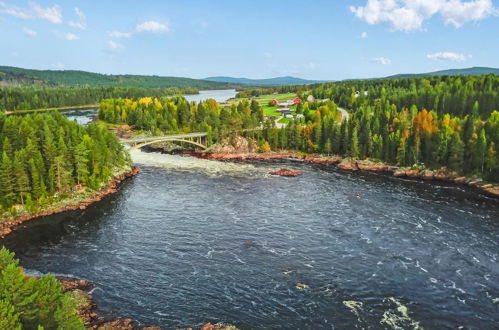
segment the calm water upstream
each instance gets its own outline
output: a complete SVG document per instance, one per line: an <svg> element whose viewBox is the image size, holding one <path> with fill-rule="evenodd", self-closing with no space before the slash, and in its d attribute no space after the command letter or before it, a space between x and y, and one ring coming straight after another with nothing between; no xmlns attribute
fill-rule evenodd
<svg viewBox="0 0 499 330"><path fill-rule="evenodd" d="M22 265L32 272L64 274L90 280L98 287L92 292L100 307L121 316L133 317L146 325L158 325L169 329L222 321L247 329L390 328L414 328L418 325L430 329L445 328L496 329L499 323L499 202L456 187L410 182L374 175L340 172L332 168L288 161L277 163L227 163L137 151L133 155L134 161L142 164L142 173L122 186L118 193L87 209L48 217L28 223L3 242L17 253ZM266 172L285 166L303 170L303 176L295 178L271 177ZM300 289L294 286L304 282L308 287Z"/></svg>

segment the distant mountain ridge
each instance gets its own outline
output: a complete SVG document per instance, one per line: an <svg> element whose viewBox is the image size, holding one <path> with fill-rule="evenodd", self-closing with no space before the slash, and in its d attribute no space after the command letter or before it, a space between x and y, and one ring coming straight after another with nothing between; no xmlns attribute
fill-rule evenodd
<svg viewBox="0 0 499 330"><path fill-rule="evenodd" d="M175 88L218 89L237 88L243 86L252 86L271 87L295 85L307 85L332 82L336 80L310 80L289 76L261 79L238 78L221 76L202 79L197 79L178 77L170 77L143 75L131 75L123 74L117 75L96 73L77 70L39 70L5 66L0 66L0 87L19 86L70 86L119 87ZM499 69L487 67L470 67L472 68L452 69L424 73L406 74L398 74L380 78L361 79L361 80L378 79L415 78L428 76L447 75L470 75L493 74L499 75ZM350 81L359 79L346 79Z"/></svg>
<svg viewBox="0 0 499 330"><path fill-rule="evenodd" d="M246 85L259 86L278 86L301 85L307 85L321 83L331 82L334 80L308 80L290 76L279 77L262 79L238 78L222 76L218 76L216 77L210 77L203 79L209 81L234 84Z"/></svg>
<svg viewBox="0 0 499 330"><path fill-rule="evenodd" d="M453 69L441 70L432 72L411 74L398 74L385 77L382 79L411 78L415 78L429 76L435 76L446 75L450 76L459 75L473 75L492 74L499 75L499 68L483 67L469 67L471 68Z"/></svg>
<svg viewBox="0 0 499 330"><path fill-rule="evenodd" d="M196 79L176 77L146 76L148 75L111 75L75 70L42 70L28 69L5 66L0 66L0 82L3 85L29 85L52 86L88 86L111 87L136 87L159 88L193 88L204 89L229 88L233 86L223 82L216 82Z"/></svg>

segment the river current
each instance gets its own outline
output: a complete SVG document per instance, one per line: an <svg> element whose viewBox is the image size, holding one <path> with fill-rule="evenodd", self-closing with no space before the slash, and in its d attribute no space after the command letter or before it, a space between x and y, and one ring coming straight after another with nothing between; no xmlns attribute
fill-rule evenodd
<svg viewBox="0 0 499 330"><path fill-rule="evenodd" d="M24 224L2 242L15 252L28 272L36 274L49 272L83 278L96 284L93 294L100 308L108 314L133 318L145 325L155 325L170 329L223 321L245 329L349 329L356 328L377 329L446 328L491 329L499 327L499 202L456 186L422 183L371 174L342 172L330 167L293 161L237 163L202 160L189 157L134 151L132 157L141 167L143 173L123 184L117 193L83 211L75 211L43 218ZM283 166L303 171L303 175L295 178L274 177L266 173Z"/></svg>

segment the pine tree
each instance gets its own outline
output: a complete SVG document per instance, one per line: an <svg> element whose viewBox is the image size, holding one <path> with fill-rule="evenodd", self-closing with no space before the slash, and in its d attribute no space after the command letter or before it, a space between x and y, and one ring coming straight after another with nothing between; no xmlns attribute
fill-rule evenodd
<svg viewBox="0 0 499 330"><path fill-rule="evenodd" d="M76 166L77 180L78 184L83 183L81 182L86 183L87 178L89 173L88 164L89 159L88 158L89 151L86 146L84 142L80 142L75 149L75 157L74 155Z"/></svg>
<svg viewBox="0 0 499 330"><path fill-rule="evenodd" d="M46 187L44 182L40 175L37 167L36 167L34 159L30 159L29 163L30 165L31 178L32 186L32 193L35 199L38 199L46 194Z"/></svg>
<svg viewBox="0 0 499 330"><path fill-rule="evenodd" d="M357 133L357 126L354 126L352 133L351 141L350 145L349 156L353 158L358 158L359 156L359 145Z"/></svg>
<svg viewBox="0 0 499 330"><path fill-rule="evenodd" d="M15 312L15 308L6 300L0 300L0 329L11 330L22 330L22 324L20 323L19 314Z"/></svg>
<svg viewBox="0 0 499 330"><path fill-rule="evenodd" d="M83 322L75 313L76 308L75 303L71 298L64 294L59 300L60 304L58 308L55 313L54 318L57 323L59 329L84 330L85 328Z"/></svg>
<svg viewBox="0 0 499 330"><path fill-rule="evenodd" d="M6 300L13 306L14 306L15 312L20 314L21 321L24 327L29 328L34 328L37 324L37 319L38 309L35 303L37 295L35 289L35 280L32 278L26 278L22 272L21 268L17 267L13 264L9 264L2 272L0 279L0 297L2 297Z"/></svg>
<svg viewBox="0 0 499 330"><path fill-rule="evenodd" d="M463 171L463 163L464 145L458 133L454 133L451 138L449 146L449 168L456 171Z"/></svg>
<svg viewBox="0 0 499 330"><path fill-rule="evenodd" d="M24 206L24 197L27 192L30 191L30 187L29 180L27 173L25 169L24 160L21 151L16 151L14 159L13 168L13 173L16 180L16 190L21 198L21 202Z"/></svg>
<svg viewBox="0 0 499 330"><path fill-rule="evenodd" d="M328 155L332 153L332 148L331 139L328 138L326 141L324 148L324 150L326 153Z"/></svg>
<svg viewBox="0 0 499 330"><path fill-rule="evenodd" d="M7 200L13 194L14 190L14 184L12 176L13 169L12 168L12 162L10 158L4 150L2 157L0 167L0 192L4 200Z"/></svg>
<svg viewBox="0 0 499 330"><path fill-rule="evenodd" d="M399 142L399 145L397 149L396 158L397 164L402 165L406 165L406 140L405 138L401 138Z"/></svg>

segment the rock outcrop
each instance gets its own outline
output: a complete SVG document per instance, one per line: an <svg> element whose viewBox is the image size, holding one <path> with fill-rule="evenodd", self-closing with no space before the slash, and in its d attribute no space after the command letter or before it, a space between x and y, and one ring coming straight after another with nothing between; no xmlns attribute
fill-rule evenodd
<svg viewBox="0 0 499 330"><path fill-rule="evenodd" d="M295 170L294 170L287 168L283 168L277 171L273 171L269 172L269 174L278 176L289 177L294 177L302 175L302 172Z"/></svg>

